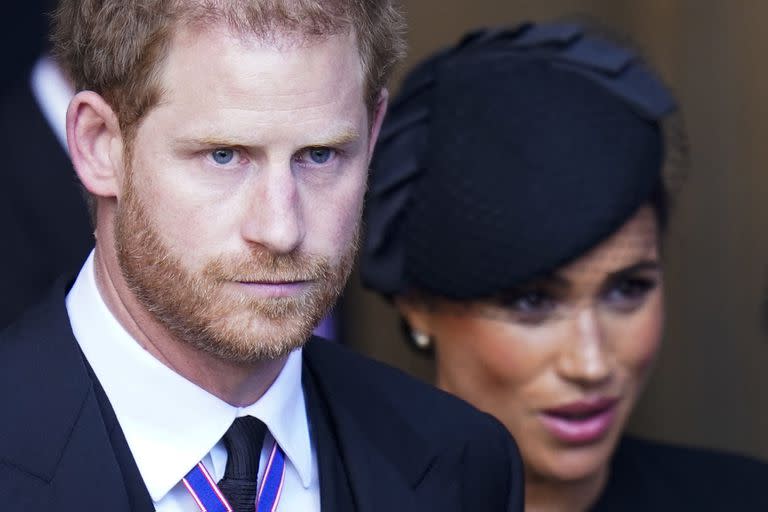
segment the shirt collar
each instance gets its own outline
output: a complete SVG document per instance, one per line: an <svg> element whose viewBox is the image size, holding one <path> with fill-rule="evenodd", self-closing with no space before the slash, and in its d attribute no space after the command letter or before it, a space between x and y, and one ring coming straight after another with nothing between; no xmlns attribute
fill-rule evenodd
<svg viewBox="0 0 768 512"><path fill-rule="evenodd" d="M165 366L136 342L111 313L96 287L92 250L66 299L66 304L74 335L108 397L152 499L158 501L173 488L192 467L203 459L224 434L236 417L250 415L262 420L297 471L304 487L308 489L313 477L313 469L308 421L301 382L302 366L302 349L290 354L284 367L272 385L256 403L240 408L228 404Z"/></svg>

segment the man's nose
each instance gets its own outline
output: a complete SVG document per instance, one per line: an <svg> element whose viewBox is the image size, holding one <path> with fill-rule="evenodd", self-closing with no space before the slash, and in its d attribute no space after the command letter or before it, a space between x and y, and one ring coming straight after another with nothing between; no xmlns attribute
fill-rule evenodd
<svg viewBox="0 0 768 512"><path fill-rule="evenodd" d="M601 327L597 312L593 306L573 312L572 325L568 333L569 339L565 340L563 347L558 359L558 371L563 378L588 386L594 386L602 384L611 378L613 371L613 357L610 345L606 339Z"/></svg>
<svg viewBox="0 0 768 512"><path fill-rule="evenodd" d="M282 254L290 253L300 245L304 235L304 226L300 192L296 179L289 166L281 168L271 167L260 171L247 195L246 213L241 225L241 235L248 243L261 246L271 252Z"/></svg>

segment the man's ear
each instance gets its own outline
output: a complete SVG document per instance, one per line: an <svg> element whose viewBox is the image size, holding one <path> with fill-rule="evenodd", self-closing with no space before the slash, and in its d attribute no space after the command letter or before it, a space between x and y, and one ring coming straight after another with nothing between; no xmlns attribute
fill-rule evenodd
<svg viewBox="0 0 768 512"><path fill-rule="evenodd" d="M71 159L81 182L90 193L100 197L118 197L121 188L123 167L123 148L121 134L116 114L100 95L91 91L81 91L71 100L67 113L67 140Z"/></svg>
<svg viewBox="0 0 768 512"><path fill-rule="evenodd" d="M373 113L373 117L371 125L371 136L369 140L368 155L368 161L372 158L374 148L377 141L387 108L389 95L387 88L382 88L379 94Z"/></svg>

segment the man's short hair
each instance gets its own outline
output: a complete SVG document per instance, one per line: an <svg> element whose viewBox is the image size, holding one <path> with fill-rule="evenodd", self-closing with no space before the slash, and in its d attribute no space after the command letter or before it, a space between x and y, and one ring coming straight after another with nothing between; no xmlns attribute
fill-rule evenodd
<svg viewBox="0 0 768 512"><path fill-rule="evenodd" d="M139 121L161 98L159 72L175 30L183 26L204 26L222 23L241 34L255 34L266 39L283 34L303 38L320 37L353 31L356 36L365 78L364 100L371 111L394 66L404 53L404 19L392 0L61 0L53 16L53 34L54 52L78 90L91 90L101 95L115 111L126 142L130 142Z"/></svg>

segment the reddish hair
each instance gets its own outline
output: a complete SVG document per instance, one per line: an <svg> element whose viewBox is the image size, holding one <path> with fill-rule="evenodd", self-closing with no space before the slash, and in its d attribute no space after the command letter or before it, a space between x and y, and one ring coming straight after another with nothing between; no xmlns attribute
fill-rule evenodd
<svg viewBox="0 0 768 512"><path fill-rule="evenodd" d="M78 90L92 90L103 96L116 113L126 142L131 140L139 121L160 99L159 73L173 35L179 27L197 24L225 23L238 33L251 33L267 38L285 33L302 37L319 37L353 31L356 36L365 78L365 102L372 111L380 91L384 87L394 65L404 54L404 19L391 0L61 0L53 16L53 34L54 52Z"/></svg>

